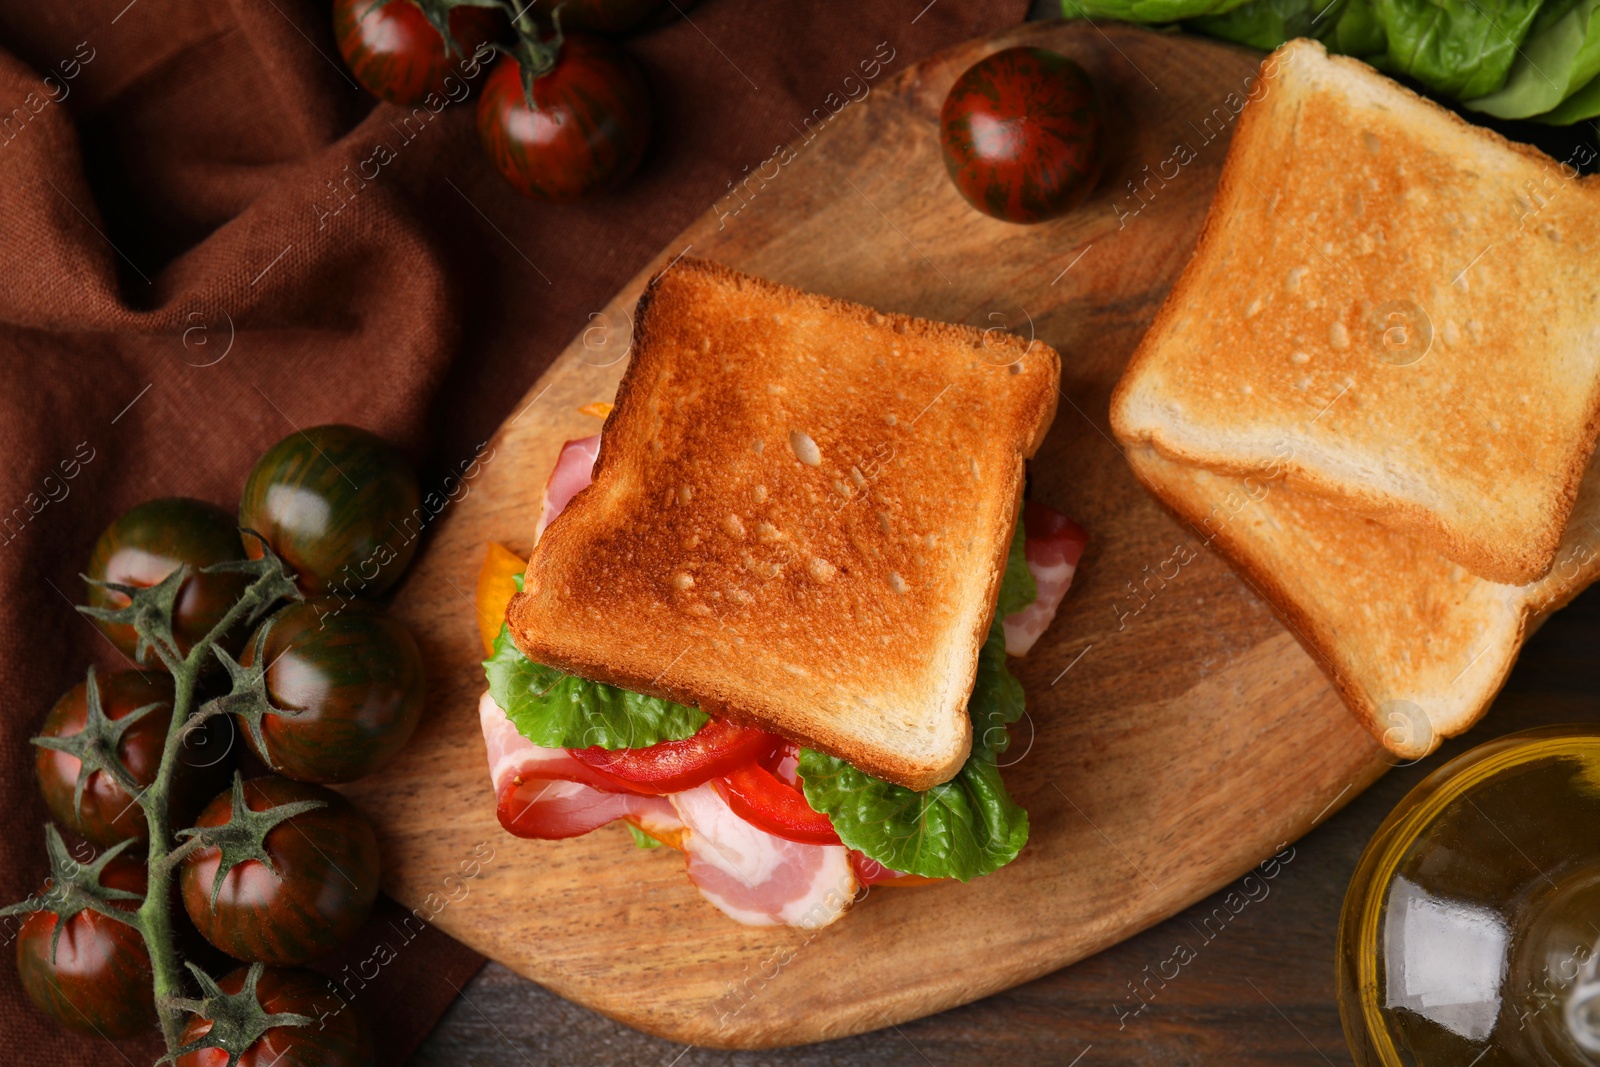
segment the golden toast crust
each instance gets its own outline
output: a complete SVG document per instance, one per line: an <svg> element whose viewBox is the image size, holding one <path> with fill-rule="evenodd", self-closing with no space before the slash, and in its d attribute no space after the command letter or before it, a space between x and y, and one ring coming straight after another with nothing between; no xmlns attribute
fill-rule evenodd
<svg viewBox="0 0 1600 1067"><path fill-rule="evenodd" d="M511 636L528 657L588 678L680 701L835 754L870 774L916 789L926 789L956 774L971 747L966 707L1016 519L1026 458L1034 453L1055 412L1060 357L1046 346L1003 334L889 314L748 277L716 264L684 258L652 282L637 306L633 356L605 425L593 480L547 529L530 560L524 588L508 609Z"/></svg>

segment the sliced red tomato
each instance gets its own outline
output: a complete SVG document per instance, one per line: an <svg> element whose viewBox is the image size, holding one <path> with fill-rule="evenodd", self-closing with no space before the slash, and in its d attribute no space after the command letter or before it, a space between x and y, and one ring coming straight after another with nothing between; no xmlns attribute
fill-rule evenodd
<svg viewBox="0 0 1600 1067"><path fill-rule="evenodd" d="M801 843L816 844L842 844L828 816L812 809L801 790L781 780L771 771L756 763L750 763L714 780L713 785L732 810L747 822L776 836Z"/></svg>
<svg viewBox="0 0 1600 1067"><path fill-rule="evenodd" d="M1062 562L1075 567L1081 558L1090 536L1083 528L1067 516L1047 506L1034 501L1027 501L1024 508L1025 546L1030 564L1035 562L1035 556L1043 567Z"/></svg>
<svg viewBox="0 0 1600 1067"><path fill-rule="evenodd" d="M644 748L620 749L589 748L568 750L575 759L597 772L619 790L640 795L663 795L688 790L770 754L782 742L777 736L755 729L713 719L687 740L661 742Z"/></svg>

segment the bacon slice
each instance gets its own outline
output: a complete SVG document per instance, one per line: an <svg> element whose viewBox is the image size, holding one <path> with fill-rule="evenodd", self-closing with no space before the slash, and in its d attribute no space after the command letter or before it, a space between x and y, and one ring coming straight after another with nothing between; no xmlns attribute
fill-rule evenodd
<svg viewBox="0 0 1600 1067"><path fill-rule="evenodd" d="M847 850L843 846L802 844L777 837L741 819L709 783L669 797L685 828L681 838L690 879L709 902L738 923L753 926L787 925L810 929L827 926L843 915L853 901L858 885Z"/></svg>
<svg viewBox="0 0 1600 1067"><path fill-rule="evenodd" d="M558 839L579 836L621 818L632 818L654 837L675 835L679 824L675 810L665 798L619 794L596 787L606 784L585 765L572 758L566 750L539 747L524 739L486 690L480 700L480 722L486 746L492 784L497 800L497 814L504 829L517 836L542 839Z"/></svg>
<svg viewBox="0 0 1600 1067"><path fill-rule="evenodd" d="M565 442L545 488L540 514L535 533L536 542L556 516L561 512L574 496L592 482L592 469L598 455L601 437L597 435Z"/></svg>
<svg viewBox="0 0 1600 1067"><path fill-rule="evenodd" d="M1024 656L1049 626L1070 586L1088 539L1087 533L1069 518L1043 505L1029 501L1024 508L1025 554L1027 565L1037 587L1037 599L1027 607L1003 619L1002 623L1008 655Z"/></svg>

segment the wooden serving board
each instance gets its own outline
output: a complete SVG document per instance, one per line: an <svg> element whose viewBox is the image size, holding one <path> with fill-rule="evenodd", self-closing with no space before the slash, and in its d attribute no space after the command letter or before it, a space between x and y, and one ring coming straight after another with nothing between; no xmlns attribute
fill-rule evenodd
<svg viewBox="0 0 1600 1067"><path fill-rule="evenodd" d="M1240 49L1115 25L1029 24L920 62L844 109L817 138L701 219L633 280L530 390L399 593L394 609L419 635L429 667L429 710L416 738L388 772L350 790L377 824L385 855L385 890L450 934L557 992L625 1023L674 1040L719 1047L768 1047L849 1035L962 1004L1064 966L1132 934L1221 887L1302 834L1380 774L1386 759L1262 601L1137 486L1107 428L1108 398L1125 362L1192 249L1219 174L1232 121L1258 57ZM1032 494L1082 522L1093 538L1061 615L1029 657L1012 663L1028 694L1028 717L1015 728L1007 782L1032 819L1031 841L1015 863L974 883L876 891L822 932L739 927L698 897L676 852L635 850L621 826L562 843L514 840L497 826L475 705L484 685L472 593L486 541L529 550L542 487L562 442L599 428L578 406L611 397L625 365L632 307L648 276L686 252L801 288L929 318L1008 328L1054 345L1064 358L1061 411L1032 469ZM1040 44L1077 58L1101 89L1111 111L1111 166L1090 203L1065 219L1031 228L1000 223L969 209L946 178L937 143L937 113L952 79L983 54L1014 44Z"/></svg>

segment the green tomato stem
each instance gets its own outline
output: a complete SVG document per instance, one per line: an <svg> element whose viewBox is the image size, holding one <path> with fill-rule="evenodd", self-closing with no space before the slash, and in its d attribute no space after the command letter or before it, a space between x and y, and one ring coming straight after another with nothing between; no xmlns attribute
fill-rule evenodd
<svg viewBox="0 0 1600 1067"><path fill-rule="evenodd" d="M204 717L194 710L196 688L216 642L265 599L263 589L270 584L264 579L252 583L224 616L179 662L158 646L157 652L172 674L175 691L172 715L157 776L138 798L145 811L148 829L147 892L135 922L143 937L152 964L154 997L167 1050L172 1053L180 1047L185 1013L175 1002L187 995L173 933L173 875L181 861L200 844L193 839L175 847L169 812L171 787L186 731Z"/></svg>
<svg viewBox="0 0 1600 1067"><path fill-rule="evenodd" d="M170 1002L185 992L173 937L171 884L176 862L170 862L172 834L169 816L170 785L185 726L192 709L197 671L191 657L174 670L175 693L174 706L158 775L142 797L149 832L147 896L138 912L138 924L150 956L154 978L154 996L167 1049L171 1052L180 1046L184 1022L181 1011ZM210 646L203 640L194 651Z"/></svg>

